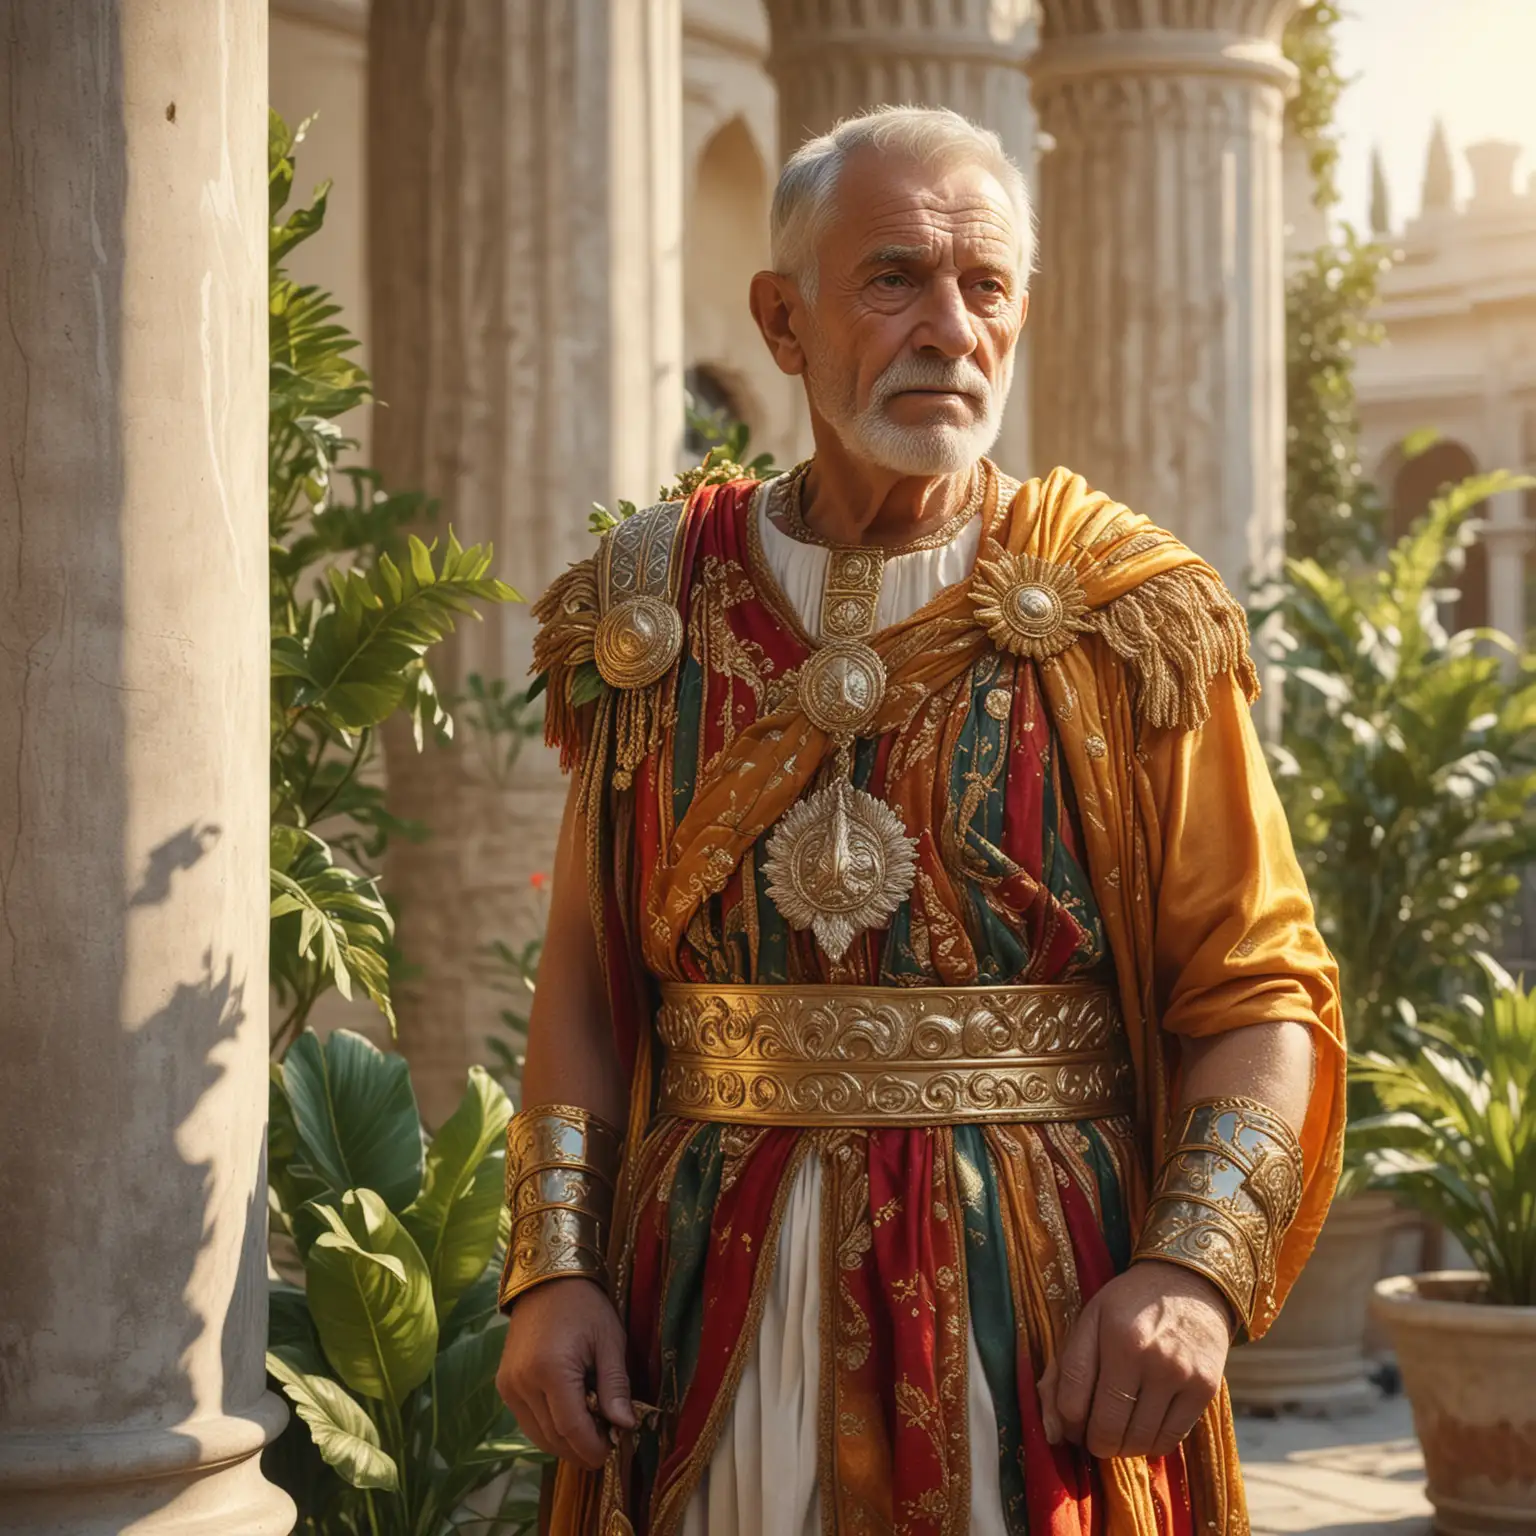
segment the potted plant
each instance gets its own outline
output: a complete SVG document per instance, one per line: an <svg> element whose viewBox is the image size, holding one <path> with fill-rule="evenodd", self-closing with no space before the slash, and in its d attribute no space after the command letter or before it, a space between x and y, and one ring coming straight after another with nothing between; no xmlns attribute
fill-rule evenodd
<svg viewBox="0 0 1536 1536"><path fill-rule="evenodd" d="M1479 994L1413 1028L1410 1050L1370 1053L1356 1069L1378 1094L1384 1113L1360 1125L1357 1135L1377 1182L1445 1228L1469 1253L1476 1270L1395 1277L1378 1282L1372 1306L1393 1340L1423 1451L1437 1528L1451 1536L1508 1536L1536 1531L1536 997L1485 957Z"/></svg>
<svg viewBox="0 0 1536 1536"><path fill-rule="evenodd" d="M1526 481L1497 473L1450 486L1376 567L1342 571L1309 559L1291 560L1274 618L1278 662L1287 679L1284 740L1274 752L1276 779L1325 938L1338 958L1348 1038L1362 1051L1400 1049L1400 1004L1430 1010L1472 980L1473 955L1496 944L1514 906L1524 869L1536 855L1535 669L1523 660L1510 672L1511 641L1488 631L1449 632L1440 616L1472 530L1472 514L1490 494ZM1346 1175L1312 1259L1268 1336L1232 1354L1227 1383L1240 1407L1338 1409L1372 1401L1366 1326L1371 1290L1383 1273L1388 1233L1403 1217L1391 1198L1372 1191L1352 1134L1346 1144ZM1370 1081L1351 1075L1351 1122L1379 1109ZM1407 1263L1420 1267L1413 1243Z"/></svg>

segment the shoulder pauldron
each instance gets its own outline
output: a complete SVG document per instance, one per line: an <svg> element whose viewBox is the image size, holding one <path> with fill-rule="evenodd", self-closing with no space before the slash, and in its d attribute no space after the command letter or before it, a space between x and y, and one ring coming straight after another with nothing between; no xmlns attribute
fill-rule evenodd
<svg viewBox="0 0 1536 1536"><path fill-rule="evenodd" d="M685 523L683 502L667 501L638 511L603 535L596 552L558 577L533 607L539 629L534 642L533 670L544 677L547 691L545 738L561 750L562 767L590 769L596 755L605 757L612 742L615 781L622 786L651 746L665 714L660 701L683 648L683 624L678 605Z"/></svg>

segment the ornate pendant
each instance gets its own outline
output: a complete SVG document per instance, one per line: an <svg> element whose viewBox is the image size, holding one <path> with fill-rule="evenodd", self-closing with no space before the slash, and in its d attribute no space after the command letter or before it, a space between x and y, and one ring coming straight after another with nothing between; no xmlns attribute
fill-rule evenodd
<svg viewBox="0 0 1536 1536"><path fill-rule="evenodd" d="M767 846L764 868L769 895L788 924L797 931L810 927L822 949L834 960L841 959L858 933L886 923L907 897L916 879L916 839L908 837L902 820L889 806L851 784L841 771L834 781L791 808L781 819Z"/></svg>
<svg viewBox="0 0 1536 1536"><path fill-rule="evenodd" d="M798 688L800 706L812 723L839 741L862 734L872 723L886 692L886 667L877 652L861 641L836 641L817 650L801 669Z"/></svg>
<svg viewBox="0 0 1536 1536"><path fill-rule="evenodd" d="M978 560L970 594L978 619L1000 650L1042 662L1070 647L1087 628L1088 600L1073 569L1029 555L1003 553L996 561Z"/></svg>

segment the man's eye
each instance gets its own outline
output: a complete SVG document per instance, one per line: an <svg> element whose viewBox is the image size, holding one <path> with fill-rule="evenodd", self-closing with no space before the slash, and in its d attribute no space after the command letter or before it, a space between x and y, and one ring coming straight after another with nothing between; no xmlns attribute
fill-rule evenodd
<svg viewBox="0 0 1536 1536"><path fill-rule="evenodd" d="M977 285L980 289L990 295L1003 295L1006 291L1004 284L999 279L989 278L980 279Z"/></svg>
<svg viewBox="0 0 1536 1536"><path fill-rule="evenodd" d="M875 280L877 285L893 290L905 286L908 281L903 274L896 272L886 272L878 275Z"/></svg>

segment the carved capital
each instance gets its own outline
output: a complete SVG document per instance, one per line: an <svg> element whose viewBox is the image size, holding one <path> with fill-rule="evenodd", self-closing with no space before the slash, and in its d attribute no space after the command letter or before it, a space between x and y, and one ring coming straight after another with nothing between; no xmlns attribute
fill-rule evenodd
<svg viewBox="0 0 1536 1536"><path fill-rule="evenodd" d="M1040 47L1026 68L1037 92L1065 80L1104 75L1216 75L1241 78L1288 93L1296 85L1296 70L1283 55L1280 44L1285 25L1300 8L1303 0L1219 0L1213 5L1200 0L1147 0L1134 8L1103 4L1083 5L1080 0L1041 0Z"/></svg>
<svg viewBox="0 0 1536 1536"><path fill-rule="evenodd" d="M1285 25L1309 0L1139 0L1134 6L1103 0L1039 0L1041 45L1071 37L1101 36L1114 34L1211 32L1266 41L1278 47Z"/></svg>

